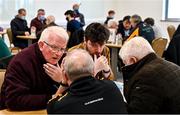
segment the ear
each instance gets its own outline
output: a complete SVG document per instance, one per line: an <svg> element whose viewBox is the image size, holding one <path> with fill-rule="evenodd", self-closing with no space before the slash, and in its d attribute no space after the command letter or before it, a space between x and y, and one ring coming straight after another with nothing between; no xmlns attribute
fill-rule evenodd
<svg viewBox="0 0 180 115"><path fill-rule="evenodd" d="M40 51L42 51L44 46L44 43L41 41L39 41L38 44Z"/></svg>
<svg viewBox="0 0 180 115"><path fill-rule="evenodd" d="M129 63L134 64L138 62L138 59L135 57L131 57L129 61Z"/></svg>

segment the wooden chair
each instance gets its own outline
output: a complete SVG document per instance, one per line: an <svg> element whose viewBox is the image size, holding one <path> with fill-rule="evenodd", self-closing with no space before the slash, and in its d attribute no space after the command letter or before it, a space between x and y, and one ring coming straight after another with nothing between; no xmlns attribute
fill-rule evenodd
<svg viewBox="0 0 180 115"><path fill-rule="evenodd" d="M167 44L167 39L163 38L156 38L158 39L154 39L152 42L152 47L156 54L160 57L162 57Z"/></svg>
<svg viewBox="0 0 180 115"><path fill-rule="evenodd" d="M171 40L176 30L174 26L173 25L169 25L167 28L168 33L170 40Z"/></svg>
<svg viewBox="0 0 180 115"><path fill-rule="evenodd" d="M13 37L12 33L11 28L8 28L7 30L7 34L9 39L10 47L10 51L13 52L14 50L18 52L22 51L21 50L19 47L12 47L12 44L14 46L13 41Z"/></svg>
<svg viewBox="0 0 180 115"><path fill-rule="evenodd" d="M0 90L1 92L1 88L3 83L6 70L7 69L0 69Z"/></svg>

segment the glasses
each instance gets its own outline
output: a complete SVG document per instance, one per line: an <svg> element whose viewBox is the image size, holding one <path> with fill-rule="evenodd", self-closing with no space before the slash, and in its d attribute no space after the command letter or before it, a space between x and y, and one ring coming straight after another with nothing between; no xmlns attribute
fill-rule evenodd
<svg viewBox="0 0 180 115"><path fill-rule="evenodd" d="M56 53L59 52L59 51L64 53L65 51L66 53L66 48L60 48L56 46L50 44L44 41L45 44L50 47L51 50Z"/></svg>

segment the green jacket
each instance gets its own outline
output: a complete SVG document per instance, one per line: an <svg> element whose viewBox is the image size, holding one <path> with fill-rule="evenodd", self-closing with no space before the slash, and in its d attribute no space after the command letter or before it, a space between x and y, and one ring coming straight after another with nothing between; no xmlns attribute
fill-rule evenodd
<svg viewBox="0 0 180 115"><path fill-rule="evenodd" d="M11 54L11 53L9 49L1 37L0 40L0 58L8 56L12 55Z"/></svg>

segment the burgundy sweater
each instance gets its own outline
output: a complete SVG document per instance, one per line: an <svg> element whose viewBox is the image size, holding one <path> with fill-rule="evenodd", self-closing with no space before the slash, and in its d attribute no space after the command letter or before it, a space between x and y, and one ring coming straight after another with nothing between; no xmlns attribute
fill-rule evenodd
<svg viewBox="0 0 180 115"><path fill-rule="evenodd" d="M5 79L3 85L1 89L0 100L0 109L9 108L7 109L16 110L33 110L42 109L46 108L47 102L56 91L57 89L57 83L52 80L45 72L43 68L43 64L46 63L46 62L39 48L37 43L35 43L22 51L15 56L10 63L5 75Z"/></svg>

